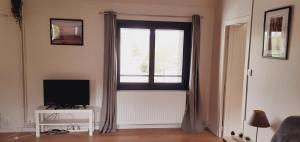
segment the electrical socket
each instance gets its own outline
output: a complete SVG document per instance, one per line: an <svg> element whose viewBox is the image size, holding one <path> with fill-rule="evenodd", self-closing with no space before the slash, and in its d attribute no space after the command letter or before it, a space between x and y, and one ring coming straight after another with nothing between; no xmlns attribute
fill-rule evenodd
<svg viewBox="0 0 300 142"><path fill-rule="evenodd" d="M33 123L33 119L31 118L30 118L26 121L29 123Z"/></svg>

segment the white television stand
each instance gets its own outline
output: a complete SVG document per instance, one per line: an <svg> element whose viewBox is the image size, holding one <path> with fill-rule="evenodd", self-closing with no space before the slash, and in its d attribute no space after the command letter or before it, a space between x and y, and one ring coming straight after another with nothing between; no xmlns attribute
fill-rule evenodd
<svg viewBox="0 0 300 142"><path fill-rule="evenodd" d="M93 124L94 113L93 109L89 107L85 108L73 109L46 109L46 107L44 106L42 106L35 110L35 114L36 132L36 137L40 137L40 133L44 131L44 126L59 126L78 125L88 125L89 136L92 136L94 131ZM73 113L86 115L89 118L87 119L70 119L52 120L46 120L44 116L46 115L44 114L73 114Z"/></svg>

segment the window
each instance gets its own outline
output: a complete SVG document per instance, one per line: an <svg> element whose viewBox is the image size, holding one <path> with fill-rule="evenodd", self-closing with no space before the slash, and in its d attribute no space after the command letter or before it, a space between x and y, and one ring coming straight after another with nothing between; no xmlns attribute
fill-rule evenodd
<svg viewBox="0 0 300 142"><path fill-rule="evenodd" d="M119 48L118 57L118 89L121 90L186 90L189 82L190 61L191 45L191 23L185 22L164 22L144 21L122 20L117 20L118 36L118 44Z"/></svg>

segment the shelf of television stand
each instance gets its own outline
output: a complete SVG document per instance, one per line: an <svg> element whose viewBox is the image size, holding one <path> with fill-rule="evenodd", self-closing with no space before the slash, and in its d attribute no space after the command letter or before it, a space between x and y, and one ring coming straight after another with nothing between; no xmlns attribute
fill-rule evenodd
<svg viewBox="0 0 300 142"><path fill-rule="evenodd" d="M84 125L88 125L89 129L89 135L92 136L93 134L93 128L94 112L92 107L83 108L73 109L46 109L46 107L42 106L40 106L35 112L36 132L36 137L40 137L40 132L44 130L44 126L56 126L75 125L79 124ZM86 115L88 119L58 119L52 120L44 118L45 114L56 114L73 114L71 113L80 114L84 114Z"/></svg>
<svg viewBox="0 0 300 142"><path fill-rule="evenodd" d="M43 122L40 122L40 125L43 126L50 126L65 125L78 125L76 124L81 125L79 124L87 125L89 124L89 120L87 119L62 119L58 120L43 120Z"/></svg>

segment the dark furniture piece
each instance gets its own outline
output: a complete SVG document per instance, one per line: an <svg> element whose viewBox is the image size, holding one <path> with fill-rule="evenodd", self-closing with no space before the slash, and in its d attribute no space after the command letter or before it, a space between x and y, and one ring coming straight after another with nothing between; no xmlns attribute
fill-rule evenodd
<svg viewBox="0 0 300 142"><path fill-rule="evenodd" d="M300 142L300 116L291 116L287 118L282 122L282 123L280 127L273 137L271 141L272 142Z"/></svg>

